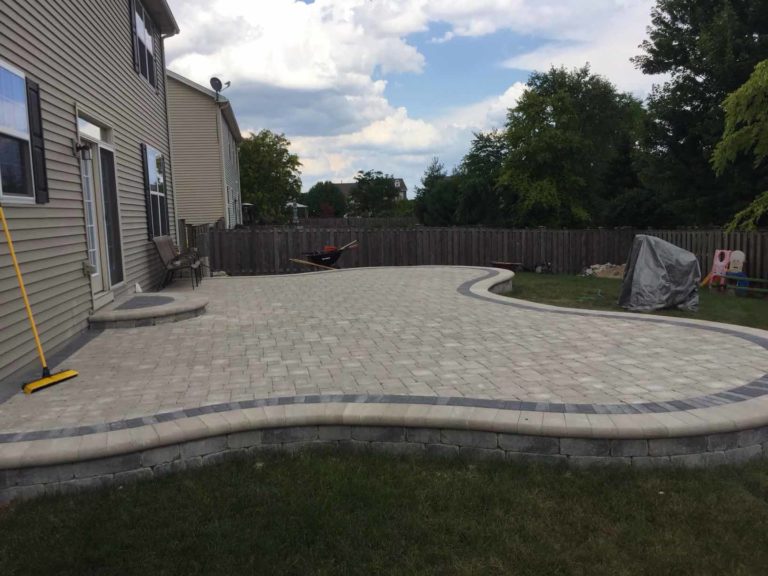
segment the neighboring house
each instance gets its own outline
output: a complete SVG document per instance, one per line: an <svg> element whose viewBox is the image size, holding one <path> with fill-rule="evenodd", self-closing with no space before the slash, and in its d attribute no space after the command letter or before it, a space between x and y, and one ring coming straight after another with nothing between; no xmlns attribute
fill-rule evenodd
<svg viewBox="0 0 768 576"><path fill-rule="evenodd" d="M394 178L394 185L399 193L398 199L403 200L407 199L407 186L402 178ZM342 193L347 198L349 198L350 193L357 185L356 181L352 183L333 183Z"/></svg>
<svg viewBox="0 0 768 576"><path fill-rule="evenodd" d="M50 352L85 330L90 313L112 301L126 299L133 293L136 282L146 289L155 288L164 275L152 239L154 235L174 235L175 210L172 186L166 100L163 40L179 31L165 0L1 0L0 5L0 197L9 222L26 285L45 348ZM0 241L0 383L35 359L33 341L4 239Z"/></svg>
<svg viewBox="0 0 768 576"><path fill-rule="evenodd" d="M227 229L242 223L242 210L238 150L242 137L230 102L219 94L169 70L168 74L168 100L173 160L177 169L173 176L178 202L177 217L195 225L213 223L223 218Z"/></svg>

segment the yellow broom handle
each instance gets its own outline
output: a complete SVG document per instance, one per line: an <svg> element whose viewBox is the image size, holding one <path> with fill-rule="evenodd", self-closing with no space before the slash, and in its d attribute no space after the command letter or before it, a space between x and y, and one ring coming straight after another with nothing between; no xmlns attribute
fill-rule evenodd
<svg viewBox="0 0 768 576"><path fill-rule="evenodd" d="M21 293L32 330L39 356L44 369L46 369L47 365L43 350L32 312L17 259L15 253L8 225L1 204L0 206L0 217L11 258L18 281Z"/></svg>

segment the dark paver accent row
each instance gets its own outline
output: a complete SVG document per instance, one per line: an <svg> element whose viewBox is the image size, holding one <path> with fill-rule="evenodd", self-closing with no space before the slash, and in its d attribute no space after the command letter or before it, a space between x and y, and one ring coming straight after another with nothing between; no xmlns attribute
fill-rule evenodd
<svg viewBox="0 0 768 576"><path fill-rule="evenodd" d="M94 425L26 432L0 433L0 444L15 442L79 436L96 433L133 428L207 414L269 406L326 403L404 404L455 406L538 412L592 414L626 414L667 413L692 410L727 404L737 403L768 395L768 373L752 382L735 388L703 396L666 402L659 402L603 404L574 404L451 397L395 395L333 394L275 397L223 403L162 413L151 416ZM506 302L472 293L470 288L475 284L498 275L498 271L478 268L486 273L481 277L466 282L457 289L460 294L498 304L545 313L617 319L615 316L598 312L585 312L566 310L545 309L512 301ZM634 318L621 317L620 320L666 324L726 334L744 339L768 350L768 338L743 333L730 328L698 325L690 322L638 316Z"/></svg>

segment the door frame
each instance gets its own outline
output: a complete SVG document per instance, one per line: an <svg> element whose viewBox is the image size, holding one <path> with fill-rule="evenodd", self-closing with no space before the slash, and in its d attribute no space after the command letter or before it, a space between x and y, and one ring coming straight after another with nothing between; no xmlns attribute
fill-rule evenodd
<svg viewBox="0 0 768 576"><path fill-rule="evenodd" d="M112 154L114 173L114 185L117 210L117 215L118 233L120 249L120 262L122 273L122 280L114 284L111 283L111 277L109 280L109 290L111 291L117 288L121 288L126 285L125 254L123 238L123 225L121 211L120 193L119 193L117 173L117 155L115 147L111 144L104 142L97 143L97 151L99 154L99 183L102 205L104 202L104 190L101 184L102 173L101 158L100 153L102 149ZM107 259L111 258L107 250Z"/></svg>
<svg viewBox="0 0 768 576"><path fill-rule="evenodd" d="M78 144L86 144L90 147L94 200L97 205L97 223L99 231L99 248L103 291L94 294L91 283L92 308L94 311L114 301L114 290L123 287L126 283L125 253L123 238L123 224L118 179L117 150L112 141L112 128L106 123L99 121L97 117L76 106L75 122L77 126ZM102 180L101 150L103 149L112 154L114 166L114 185L117 209L118 236L120 247L120 262L123 278L119 283L111 284L109 264L111 258L107 246L104 190ZM80 130L79 122L81 119L99 127L106 136L109 141L98 139L94 136L83 134ZM81 189L83 193L82 166L80 170ZM82 159L78 153L78 162L82 162ZM86 217L84 210L84 222Z"/></svg>
<svg viewBox="0 0 768 576"><path fill-rule="evenodd" d="M98 143L88 138L83 137L80 142L87 145L88 159L82 157L86 150L82 150L79 156L80 167L81 185L83 192L83 201L86 201L86 188L83 174L84 166L88 163L90 171L91 189L93 208L93 223L96 237L92 239L95 243L99 276L100 290L94 287L93 272L91 276L91 291L95 309L99 308L102 302L109 299L104 296L110 292L108 277L108 266L105 260L106 256L103 244L103 237L105 232L103 228L103 206L99 198L100 182L99 164L93 152L98 153ZM84 215L86 227L86 235L90 234L88 230L89 225L87 209L84 205ZM90 254L87 260L90 264Z"/></svg>

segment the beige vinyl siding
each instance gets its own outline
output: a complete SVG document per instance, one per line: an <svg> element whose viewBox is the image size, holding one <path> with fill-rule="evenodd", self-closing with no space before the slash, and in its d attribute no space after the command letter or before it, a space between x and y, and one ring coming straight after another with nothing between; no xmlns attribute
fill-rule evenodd
<svg viewBox="0 0 768 576"><path fill-rule="evenodd" d="M213 223L225 216L225 204L217 122L218 106L211 97L181 82L168 77L168 115L172 135L173 157L177 169L174 173L174 182L178 207L178 217L194 225Z"/></svg>
<svg viewBox="0 0 768 576"><path fill-rule="evenodd" d="M225 185L230 187L235 191L236 198L240 199L240 180L237 143L222 113L220 111L220 125L222 134L224 169L225 178L224 176ZM237 206L236 222L232 222L231 226L242 223L242 217L241 202L239 199Z"/></svg>
<svg viewBox="0 0 768 576"><path fill-rule="evenodd" d="M162 68L162 41L155 39L158 89L152 88L133 68L128 0L80 0L58 1L1 0L0 5L0 58L20 70L40 85L50 202L42 205L4 205L32 305L45 349L53 350L87 327L87 320L92 304L89 278L84 275L82 265L87 259L85 230L79 160L72 154L72 140L76 135L76 106L113 129L125 282L113 290L117 300L129 297L137 281L145 290L156 286L162 274L153 244L148 240L140 143L146 143L169 155ZM0 238L0 380L34 360L34 347L5 241ZM175 218L171 212L170 219L173 229ZM170 211L175 203L169 198Z"/></svg>

